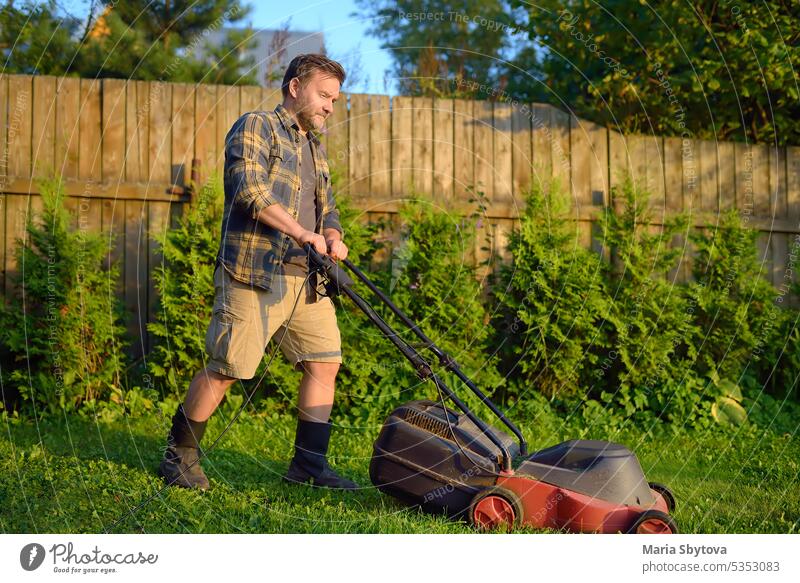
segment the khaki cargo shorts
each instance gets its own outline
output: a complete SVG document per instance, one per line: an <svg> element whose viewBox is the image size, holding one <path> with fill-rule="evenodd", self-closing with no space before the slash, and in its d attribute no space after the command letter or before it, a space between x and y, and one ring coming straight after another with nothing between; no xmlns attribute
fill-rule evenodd
<svg viewBox="0 0 800 583"><path fill-rule="evenodd" d="M341 342L334 306L329 298L325 297L309 304L305 290L301 295L288 329L286 324L305 279L299 276L276 274L269 291L236 281L222 266L217 266L214 276L215 297L212 317L205 337L205 348L209 357L208 368L223 375L239 379L249 379L253 377L263 357L270 339L281 340L281 349L292 364L296 366L303 361L342 363Z"/></svg>

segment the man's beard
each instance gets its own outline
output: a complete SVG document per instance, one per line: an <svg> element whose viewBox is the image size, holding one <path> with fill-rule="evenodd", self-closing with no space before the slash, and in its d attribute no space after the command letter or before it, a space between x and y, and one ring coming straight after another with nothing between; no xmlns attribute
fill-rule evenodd
<svg viewBox="0 0 800 583"><path fill-rule="evenodd" d="M314 123L314 115L309 115L306 111L300 110L297 114L298 121L302 128L307 131L319 131L323 128L321 124L318 128Z"/></svg>

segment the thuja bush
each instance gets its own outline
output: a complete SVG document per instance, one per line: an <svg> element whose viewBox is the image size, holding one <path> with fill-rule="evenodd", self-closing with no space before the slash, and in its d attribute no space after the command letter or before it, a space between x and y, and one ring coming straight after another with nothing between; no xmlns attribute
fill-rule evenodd
<svg viewBox="0 0 800 583"><path fill-rule="evenodd" d="M716 231L690 234L696 250L693 282L676 284L667 275L679 264L681 251L669 245L676 235L690 236L685 215L668 219L662 227L652 228L647 194L627 180L612 191L617 205L606 211L601 222L604 254L583 250L577 245L574 224L566 220L566 196L556 187L532 189L518 227L511 235L509 245L513 261L501 270L493 291L500 307L494 321L497 345L501 347L500 371L510 378L508 396L523 399L529 390L541 391L552 403L580 411L584 418L648 423L661 419L677 426L712 424L712 412L719 412L720 399L735 409L754 401L770 378L791 385L800 373L796 355L798 348L797 309L777 306L784 295L763 279L756 256L755 233L743 226L735 214L725 215ZM731 419L730 410L720 417Z"/></svg>
<svg viewBox="0 0 800 583"><path fill-rule="evenodd" d="M519 227L511 233L507 246L514 260L500 267L499 276L493 287L493 294L500 307L494 318L494 344L499 350L501 371L517 381L509 385L507 392L508 397L524 397L529 390L539 391L550 397L569 397L585 394L595 383L594 373L609 346L604 330L611 306L611 299L605 288L605 266L598 255L582 247L578 242L576 224L567 220L567 201L555 183L546 187L535 185L528 195Z"/></svg>
<svg viewBox="0 0 800 583"><path fill-rule="evenodd" d="M599 399L630 416L647 411L672 421L691 419L698 405L699 395L692 375L686 376L696 356L696 342L697 328L691 304L686 297L685 289L669 280L667 274L676 266L682 251L670 245L675 235L686 233L688 219L683 215L665 219L662 227L650 227L653 217L647 191L637 188L628 177L620 186L611 189L616 208L606 209L601 225L604 243L613 255L607 286L612 302L607 328L607 344L611 349L604 357L604 365L598 373L598 388L602 388Z"/></svg>
<svg viewBox="0 0 800 583"><path fill-rule="evenodd" d="M6 396L18 399L16 403L5 403L24 410L54 413L74 410L83 405L121 395L126 349L122 319L123 310L114 293L119 267L107 264L107 241L103 235L83 230L79 219L77 228L70 227L70 218L64 206L65 195L61 181L45 181L40 184L43 209L41 216L29 218L26 228L27 238L17 241L14 252L20 269L12 282L20 295L8 299L0 312L0 333L2 337L3 384Z"/></svg>
<svg viewBox="0 0 800 583"><path fill-rule="evenodd" d="M159 245L163 260L151 273L160 299L155 321L148 324L148 329L157 341L147 356L147 366L163 393L178 395L185 391L193 375L204 367L204 341L206 329L210 319L214 296L213 274L219 243L223 201L222 187L219 178L215 176L199 188L193 201L185 207L184 212L174 227L153 235Z"/></svg>
<svg viewBox="0 0 800 583"><path fill-rule="evenodd" d="M433 207L428 200L411 200L400 209L401 227L398 246L391 252L391 260L375 265L368 275L427 335L431 340L453 357L485 393L492 393L504 382L491 361L489 317L471 252L476 242L476 216L464 217ZM348 300L344 300L349 305L339 316L345 359L340 381L341 411L361 420L376 420L386 415L392 406L411 399L426 398L439 399L433 383L420 381L406 360ZM471 392L439 365L434 355L386 308L372 298L363 286L358 286L359 292L375 305L376 312L393 326L401 337L419 350L449 385L473 405L478 404Z"/></svg>

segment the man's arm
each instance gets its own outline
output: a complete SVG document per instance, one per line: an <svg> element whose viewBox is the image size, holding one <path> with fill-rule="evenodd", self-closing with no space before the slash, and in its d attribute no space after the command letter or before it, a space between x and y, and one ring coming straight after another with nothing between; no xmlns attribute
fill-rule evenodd
<svg viewBox="0 0 800 583"><path fill-rule="evenodd" d="M312 231L304 229L280 204L272 204L261 209L257 217L259 221L284 233L293 238L301 248L306 243L311 243L316 251L324 255L328 252L328 248L326 244L327 235L324 237Z"/></svg>

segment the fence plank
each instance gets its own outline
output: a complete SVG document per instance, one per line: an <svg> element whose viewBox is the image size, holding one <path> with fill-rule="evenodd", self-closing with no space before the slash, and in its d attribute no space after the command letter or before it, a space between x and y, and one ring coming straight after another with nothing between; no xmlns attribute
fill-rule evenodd
<svg viewBox="0 0 800 583"><path fill-rule="evenodd" d="M719 206L718 165L716 142L709 140L699 140L698 145L700 173L699 187L700 195L700 209L704 211L714 212L718 212Z"/></svg>
<svg viewBox="0 0 800 583"><path fill-rule="evenodd" d="M125 255L125 201L118 199L102 199L101 219L103 235L107 252L106 257L106 269L116 263L120 271L120 276L117 281L115 287L116 296L124 303L125 297L125 290L123 284L126 274L124 261Z"/></svg>
<svg viewBox="0 0 800 583"><path fill-rule="evenodd" d="M655 214L663 214L666 205L665 198L665 184L664 167L663 142L661 136L646 135L645 140L646 174L648 187L650 194L650 204Z"/></svg>
<svg viewBox="0 0 800 583"><path fill-rule="evenodd" d="M415 192L422 195L429 195L432 190L433 155L432 146L433 135L432 112L433 105L432 98L420 97L413 97L413 113L414 119L413 124L412 169L413 183Z"/></svg>
<svg viewBox="0 0 800 583"><path fill-rule="evenodd" d="M632 165L626 136L619 132L613 130L609 132L609 179L610 187L609 204L617 208L621 200L619 194L614 192L621 187L627 175L632 178Z"/></svg>
<svg viewBox="0 0 800 583"><path fill-rule="evenodd" d="M386 199L390 198L391 167L392 163L391 156L391 112L388 96L372 95L370 99L370 114L369 118L370 144L369 158L370 181L370 193L374 196Z"/></svg>
<svg viewBox="0 0 800 583"><path fill-rule="evenodd" d="M349 142L350 154L349 158L350 182L350 191L355 198L368 196L370 192L370 126L369 95L363 94L350 94L350 123Z"/></svg>
<svg viewBox="0 0 800 583"><path fill-rule="evenodd" d="M240 89L240 115L248 112L259 111L261 110L262 93L262 88L258 86L242 86Z"/></svg>
<svg viewBox="0 0 800 583"><path fill-rule="evenodd" d="M8 75L0 74L0 194L1 196L9 180L8 168L9 156L9 152L7 140L8 126L8 111L9 107L8 96ZM3 214L0 214L0 222L3 222L5 207L0 207ZM0 268L5 264L0 256ZM0 282L0 289L4 289L2 280ZM0 240L3 240L1 235Z"/></svg>
<svg viewBox="0 0 800 583"><path fill-rule="evenodd" d="M126 84L124 80L110 79L104 79L102 87L102 174L104 180L123 181L125 177L124 170L124 164L126 148L125 126L126 120Z"/></svg>
<svg viewBox="0 0 800 583"><path fill-rule="evenodd" d="M326 148L329 162L336 172L338 181L337 190L349 192L349 154L348 150L349 136L349 128L348 95L341 92L339 98L333 108L333 112L326 122L327 131L326 136Z"/></svg>
<svg viewBox="0 0 800 583"><path fill-rule="evenodd" d="M39 177L55 177L55 147L56 99L56 77L36 75L33 80L32 129L32 175Z"/></svg>
<svg viewBox="0 0 800 583"><path fill-rule="evenodd" d="M553 175L559 182L564 192L569 192L570 168L570 123L568 114L558 109L551 107L551 128L553 140L552 169Z"/></svg>
<svg viewBox="0 0 800 583"><path fill-rule="evenodd" d="M669 137L663 139L664 157L665 197L666 212L671 213L681 213L683 209L682 184L682 159L681 138ZM686 269L686 254L687 250L686 243L688 239L682 234L674 237L671 246L682 250L681 264L670 270L667 277L669 282L684 281L688 276Z"/></svg>
<svg viewBox="0 0 800 583"><path fill-rule="evenodd" d="M26 224L29 207L30 195L6 195L5 207L5 296L8 301L15 293L14 280L19 275L16 253L18 240L26 240Z"/></svg>
<svg viewBox="0 0 800 583"><path fill-rule="evenodd" d="M147 296L148 285L147 260L147 210L145 202L127 200L125 204L125 249L124 272L125 308L128 313L127 324L128 333L132 341L131 345L133 357L138 359L146 350Z"/></svg>
<svg viewBox="0 0 800 583"><path fill-rule="evenodd" d="M474 171L476 191L482 191L487 201L494 201L494 178L493 125L492 101L477 101L473 103L475 124L474 131L475 166Z"/></svg>
<svg viewBox="0 0 800 583"><path fill-rule="evenodd" d="M768 146L763 144L755 144L751 146L753 166L753 181L754 211L757 216L767 217L771 215L769 176L769 153Z"/></svg>
<svg viewBox="0 0 800 583"><path fill-rule="evenodd" d="M519 204L524 204L524 196L530 184L533 161L532 153L531 112L529 105L522 104L514 106L511 118L512 146L512 194Z"/></svg>
<svg viewBox="0 0 800 583"><path fill-rule="evenodd" d="M198 84L195 88L196 95L195 102L195 158L199 158L201 167L199 171L201 184L206 181L215 168L217 156L217 121L216 98L217 85ZM219 144L221 150L224 157L224 144Z"/></svg>
<svg viewBox="0 0 800 583"><path fill-rule="evenodd" d="M149 130L148 102L149 98L149 83L144 81L127 81L126 86L126 143L125 172L126 180L130 182L146 182L148 174Z"/></svg>
<svg viewBox="0 0 800 583"><path fill-rule="evenodd" d="M492 166L492 171L494 175L493 201L513 205L513 195L512 172L513 167L511 121L512 109L510 103L495 102L493 109L493 123L494 155Z"/></svg>
<svg viewBox="0 0 800 583"><path fill-rule="evenodd" d="M393 198L406 198L412 190L413 176L412 156L413 144L413 131L412 127L413 101L411 97L396 96L392 98L391 111L392 118L391 123L391 157L392 165L391 186Z"/></svg>
<svg viewBox="0 0 800 583"><path fill-rule="evenodd" d="M433 193L434 199L439 203L452 200L454 191L454 116L453 101L446 99L435 99L433 103Z"/></svg>
<svg viewBox="0 0 800 583"><path fill-rule="evenodd" d="M101 81L96 79L81 79L81 99L79 116L80 138L79 173L80 178L98 181L102 180L102 151L101 128Z"/></svg>
<svg viewBox="0 0 800 583"><path fill-rule="evenodd" d="M718 154L718 163L719 199L720 211L726 211L735 208L735 166L734 161L735 157L734 146L733 142L717 142Z"/></svg>
<svg viewBox="0 0 800 583"><path fill-rule="evenodd" d="M664 150L665 203L666 207L670 212L680 212L683 210L682 175L682 160L681 139L674 137L664 138L663 146Z"/></svg>
<svg viewBox="0 0 800 583"><path fill-rule="evenodd" d="M8 175L16 177L27 177L31 175L32 109L33 105L32 88L32 77L25 75L11 75L8 80L8 132L7 139L9 156L8 163Z"/></svg>
<svg viewBox="0 0 800 583"><path fill-rule="evenodd" d="M789 146L786 153L787 159L787 218L796 220L800 218L800 146Z"/></svg>
<svg viewBox="0 0 800 583"><path fill-rule="evenodd" d="M570 117L570 131L571 173L570 182L571 204L580 208L592 205L591 180L592 149L589 135L590 123L580 119L575 116Z"/></svg>
<svg viewBox="0 0 800 583"><path fill-rule="evenodd" d="M218 173L222 173L224 166L224 149L225 137L239 116L240 106L240 88L237 86L227 86L219 85L217 88L217 96L216 107L217 113L216 136L216 157L212 166Z"/></svg>
<svg viewBox="0 0 800 583"><path fill-rule="evenodd" d="M195 91L194 86L187 84L174 84L172 93L171 114L171 120L172 132L170 181L174 184L181 185L189 184L191 177L191 165L194 154L194 103Z"/></svg>
<svg viewBox="0 0 800 583"><path fill-rule="evenodd" d="M786 217L788 208L787 192L786 161L786 149L783 147L777 148L773 146L768 148L769 162L770 214L776 217L782 218Z"/></svg>
<svg viewBox="0 0 800 583"><path fill-rule="evenodd" d="M150 201L147 204L148 218L147 255L147 292L148 296L147 307L147 322L154 322L159 308L159 298L155 283L154 273L163 263L163 256L160 245L155 238L162 238L169 227L170 215L170 203ZM147 337L147 351L153 348L155 338L148 330Z"/></svg>
<svg viewBox="0 0 800 583"><path fill-rule="evenodd" d="M475 119L473 113L473 101L459 99L454 101L454 197L458 200L464 200L474 195L473 189L475 184L474 167L475 156L474 143L474 135Z"/></svg>
<svg viewBox="0 0 800 583"><path fill-rule="evenodd" d="M150 88L149 107L148 111L149 121L149 146L148 150L149 164L148 181L163 183L169 183L171 179L171 131L170 118L172 106L172 85L161 82L152 82Z"/></svg>
<svg viewBox="0 0 800 583"><path fill-rule="evenodd" d="M540 183L547 182L552 175L552 155L553 149L552 145L551 116L552 108L544 104L533 104L531 107L533 113L531 118L532 130L532 153L534 165L534 175L532 179Z"/></svg>

